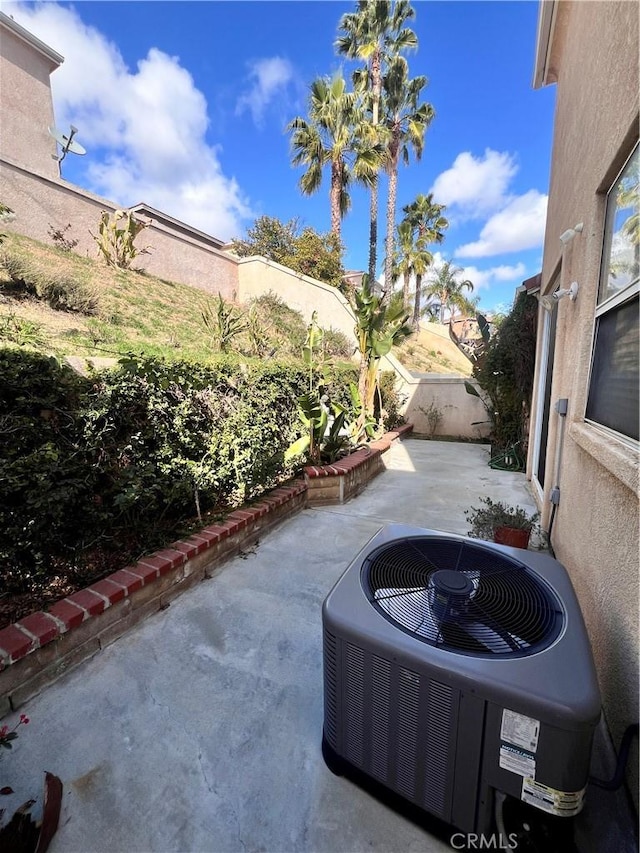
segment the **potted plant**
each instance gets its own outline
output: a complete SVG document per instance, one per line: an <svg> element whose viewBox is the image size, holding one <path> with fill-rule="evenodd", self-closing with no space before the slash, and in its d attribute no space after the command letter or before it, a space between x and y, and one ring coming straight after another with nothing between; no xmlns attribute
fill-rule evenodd
<svg viewBox="0 0 640 853"><path fill-rule="evenodd" d="M539 512L529 513L520 506L511 506L503 502L494 501L487 496L480 499L481 507L477 508L472 507L464 513L470 525L469 536L476 538L481 538L501 544L524 549L528 548L531 532L536 529L539 516Z"/></svg>

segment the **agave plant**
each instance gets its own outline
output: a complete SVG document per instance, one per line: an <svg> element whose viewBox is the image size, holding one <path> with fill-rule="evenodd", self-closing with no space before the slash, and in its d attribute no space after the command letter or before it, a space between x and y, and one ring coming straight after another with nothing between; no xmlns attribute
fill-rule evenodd
<svg viewBox="0 0 640 853"><path fill-rule="evenodd" d="M98 235L91 234L98 247L98 254L102 256L108 265L118 268L125 269L130 268L132 262L139 254L149 254L151 247L139 248L135 246L134 242L143 229L147 228L149 223L136 219L131 210L117 210L112 214L103 210L99 221Z"/></svg>

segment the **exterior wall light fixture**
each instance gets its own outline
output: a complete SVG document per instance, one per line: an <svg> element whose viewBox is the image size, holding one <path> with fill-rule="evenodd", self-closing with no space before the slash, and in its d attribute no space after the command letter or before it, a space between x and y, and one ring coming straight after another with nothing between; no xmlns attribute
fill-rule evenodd
<svg viewBox="0 0 640 853"><path fill-rule="evenodd" d="M571 282L570 288L559 289L548 295L541 296L541 303L545 310L550 311L552 310L555 304L568 295L572 303L576 300L579 288L578 281Z"/></svg>
<svg viewBox="0 0 640 853"><path fill-rule="evenodd" d="M573 228L570 228L561 234L559 238L563 245L567 245L576 235L577 233L581 233L583 230L584 224L581 222L576 224Z"/></svg>

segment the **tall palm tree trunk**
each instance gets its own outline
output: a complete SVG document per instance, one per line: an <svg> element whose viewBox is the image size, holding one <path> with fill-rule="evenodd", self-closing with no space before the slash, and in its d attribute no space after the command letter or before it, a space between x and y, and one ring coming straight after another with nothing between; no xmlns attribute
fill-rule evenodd
<svg viewBox="0 0 640 853"><path fill-rule="evenodd" d="M369 264L368 269L369 279L371 282L375 281L376 268L377 264L377 230L378 208L378 180L376 176L370 192L370 218L369 241Z"/></svg>
<svg viewBox="0 0 640 853"><path fill-rule="evenodd" d="M416 273L416 288L412 321L413 329L417 329L419 325L421 301L422 273Z"/></svg>
<svg viewBox="0 0 640 853"><path fill-rule="evenodd" d="M371 187L370 204L369 269L368 269L370 283L375 281L377 261L377 249L378 229L377 225L378 215L378 198L379 184L377 174ZM372 102L372 124L375 128L379 123L379 107L382 87L381 70L381 54L376 50L371 58Z"/></svg>
<svg viewBox="0 0 640 853"><path fill-rule="evenodd" d="M393 144L395 150L391 150L391 167L389 173L388 198L387 207L386 239L385 248L386 253L384 282L385 294L384 299L387 303L390 298L392 285L392 274L394 239L394 229L396 205L398 174L398 155L399 143L395 140Z"/></svg>
<svg viewBox="0 0 640 853"><path fill-rule="evenodd" d="M410 272L406 269L403 275L403 305L406 310L409 304L409 286Z"/></svg>
<svg viewBox="0 0 640 853"><path fill-rule="evenodd" d="M341 235L341 214L340 205L341 183L342 172L339 161L333 161L331 167L330 204L331 226L331 232L339 242Z"/></svg>

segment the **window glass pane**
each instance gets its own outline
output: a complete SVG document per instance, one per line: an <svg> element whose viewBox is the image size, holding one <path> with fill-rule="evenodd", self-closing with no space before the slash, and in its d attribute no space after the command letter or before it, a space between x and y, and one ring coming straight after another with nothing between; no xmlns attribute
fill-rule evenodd
<svg viewBox="0 0 640 853"><path fill-rule="evenodd" d="M600 298L601 302L610 297L637 279L640 273L640 150L637 146L634 152L617 181L608 194L603 269Z"/></svg>
<svg viewBox="0 0 640 853"><path fill-rule="evenodd" d="M639 389L640 381L639 368L640 358L638 313L640 300L637 296L610 310L598 318L590 387L585 417L622 434L638 440L639 436Z"/></svg>

